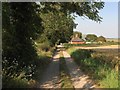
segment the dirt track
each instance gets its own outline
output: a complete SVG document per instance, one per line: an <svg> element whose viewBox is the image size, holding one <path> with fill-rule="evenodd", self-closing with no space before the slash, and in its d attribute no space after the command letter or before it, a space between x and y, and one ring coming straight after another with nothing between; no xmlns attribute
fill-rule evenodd
<svg viewBox="0 0 120 90"><path fill-rule="evenodd" d="M88 89L91 88L95 88L96 86L93 81L88 77L90 76L85 75L80 69L78 65L74 62L70 55L65 51L63 51L64 59L65 57L67 67L68 67L71 78L71 80L75 89L80 88Z"/></svg>
<svg viewBox="0 0 120 90"><path fill-rule="evenodd" d="M91 88L95 88L96 86L93 81L88 77L90 76L85 75L76 64L72 59L69 54L65 51L63 51L63 54L66 61L66 64L70 72L69 72L70 74L72 83L75 88L82 88L86 89ZM53 61L48 67L48 68L44 74L42 80L40 81L40 85L37 87L42 88L60 88L58 81L59 83L59 59L60 55L59 57L59 52L56 52L55 56L53 57ZM85 49L118 49L118 45L112 45L110 46L91 47L76 47L74 48Z"/></svg>
<svg viewBox="0 0 120 90"><path fill-rule="evenodd" d="M53 58L53 60L48 67L46 71L43 75L41 82L40 80L40 86L39 84L38 88L59 88L59 83L58 85L59 79L59 54L57 51Z"/></svg>

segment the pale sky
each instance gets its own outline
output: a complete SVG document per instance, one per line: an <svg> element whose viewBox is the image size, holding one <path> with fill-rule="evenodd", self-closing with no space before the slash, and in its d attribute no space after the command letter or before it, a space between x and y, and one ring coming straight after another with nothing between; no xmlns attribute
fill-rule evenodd
<svg viewBox="0 0 120 90"><path fill-rule="evenodd" d="M75 31L79 31L83 33L81 34L96 34L97 36L101 36L101 35L107 38L118 38L118 2L105 2L105 5L103 9L101 9L99 15L103 18L101 23L98 23L94 21L84 18L84 20L80 17L79 16L75 18L75 23L78 23L77 27L75 27L77 28L73 30ZM107 1L109 0L105 0Z"/></svg>

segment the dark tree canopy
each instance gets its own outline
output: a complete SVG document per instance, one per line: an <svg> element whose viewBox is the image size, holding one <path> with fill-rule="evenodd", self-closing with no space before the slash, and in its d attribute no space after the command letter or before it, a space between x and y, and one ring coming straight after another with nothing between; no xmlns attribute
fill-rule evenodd
<svg viewBox="0 0 120 90"><path fill-rule="evenodd" d="M8 67L13 66L13 68L10 68L6 74L15 75L19 73L17 72L21 72L21 69L25 70L27 68L32 64L34 64L34 62L37 57L36 51L34 47L33 39L37 38L40 33L41 33L43 29L41 25L41 18L39 17L38 6L34 3L28 3L30 2L22 3L15 3L11 2L13 3L3 3L3 7L2 12L3 16L2 21L3 23L2 34L3 48L2 54L3 62L3 66L4 70L8 68L5 67ZM33 68L34 70L34 67Z"/></svg>
<svg viewBox="0 0 120 90"><path fill-rule="evenodd" d="M82 16L95 21L97 22L101 22L102 17L99 16L99 10L103 8L104 6L104 2L92 2L93 1L91 0L91 2L52 2L46 3L42 3L40 4L44 5L45 8L43 9L45 13L46 12L51 11L52 10L64 12L66 14L76 13L77 15Z"/></svg>
<svg viewBox="0 0 120 90"><path fill-rule="evenodd" d="M42 35L41 36L41 40L43 43L46 39L47 40L52 44L54 45L57 44L67 42L70 40L70 36L71 36L73 32L73 27L74 29L75 25L71 16L70 15L66 15L62 12L51 12L43 14L40 15L43 21L44 31Z"/></svg>

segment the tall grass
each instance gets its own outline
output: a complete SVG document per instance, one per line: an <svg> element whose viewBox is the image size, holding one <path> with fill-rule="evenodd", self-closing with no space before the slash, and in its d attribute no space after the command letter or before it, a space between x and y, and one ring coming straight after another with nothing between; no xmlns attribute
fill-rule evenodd
<svg viewBox="0 0 120 90"><path fill-rule="evenodd" d="M92 78L95 80L99 87L106 88L117 88L118 86L118 72L115 68L115 67L117 64L116 60L117 61L119 61L115 58L116 56L115 57L116 53L115 51L115 54L111 54L107 52L106 51L108 50L103 50L102 52L102 49L99 53L99 50L88 50L80 49L76 50L72 48L72 50L69 49L68 51L71 55L73 59L74 57L74 61L79 65L82 70ZM112 53L114 53L113 51Z"/></svg>
<svg viewBox="0 0 120 90"><path fill-rule="evenodd" d="M105 78L100 81L100 85L103 87L105 87L108 88L106 87L111 88L117 88L118 86L118 73L113 70L109 71L108 71Z"/></svg>

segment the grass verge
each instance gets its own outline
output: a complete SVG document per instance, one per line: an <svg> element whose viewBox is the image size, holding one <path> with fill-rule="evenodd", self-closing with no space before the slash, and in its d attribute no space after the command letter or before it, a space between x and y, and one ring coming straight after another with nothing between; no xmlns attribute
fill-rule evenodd
<svg viewBox="0 0 120 90"><path fill-rule="evenodd" d="M90 50L78 49L76 50L72 48L72 49L67 51L71 54L72 58L74 58L74 61L79 65L83 72L84 72L90 76L90 77L94 79L100 88L118 88L118 72L115 68L115 67L117 63L116 61L119 61L115 58L116 56L115 57L116 52L115 54L111 54L106 51L108 50L97 50L99 51ZM112 53L114 53L113 50Z"/></svg>

